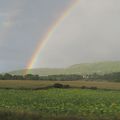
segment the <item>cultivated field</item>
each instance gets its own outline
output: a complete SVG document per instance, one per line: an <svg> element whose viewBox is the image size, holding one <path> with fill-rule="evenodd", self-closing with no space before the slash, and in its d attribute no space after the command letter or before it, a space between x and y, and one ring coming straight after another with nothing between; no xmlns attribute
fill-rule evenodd
<svg viewBox="0 0 120 120"><path fill-rule="evenodd" d="M38 80L40 81L35 80L37 81L33 80L0 80L0 87L1 89L4 88L24 89L24 88L27 89L41 88L45 87L50 86L56 83L60 83L62 84L69 85L74 88L78 88L83 86L90 87L96 87L100 89L109 89L116 90L120 90L120 83L118 82L103 82L87 81L42 81Z"/></svg>
<svg viewBox="0 0 120 120"><path fill-rule="evenodd" d="M49 89L47 90L36 90L38 91L32 90L0 90L0 119L2 115L2 120L120 120L120 92L118 91L111 91L95 90L91 90L71 89Z"/></svg>
<svg viewBox="0 0 120 120"><path fill-rule="evenodd" d="M120 83L105 82L75 81L36 81L24 80L18 81L12 80L14 81L8 80L1 80L0 83L0 120L120 120ZM63 89L53 88L38 90L32 90L35 88L45 88L54 84L59 83L69 85L75 89ZM81 86L93 87L93 86L101 89L94 90L86 89L80 89ZM105 90L105 89L109 89L110 90ZM13 88L11 89L8 88Z"/></svg>

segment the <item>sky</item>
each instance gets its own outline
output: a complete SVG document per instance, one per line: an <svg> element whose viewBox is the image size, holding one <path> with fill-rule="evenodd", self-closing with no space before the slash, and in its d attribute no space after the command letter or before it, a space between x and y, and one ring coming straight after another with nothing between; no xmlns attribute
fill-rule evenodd
<svg viewBox="0 0 120 120"><path fill-rule="evenodd" d="M45 46L43 47L41 52L39 53L38 58L34 64L33 68L44 68L52 67L50 68L59 67L66 67L73 64L77 64L86 62L107 61L116 60L120 60L119 52L120 50L120 21L120 0L80 0L76 6L72 9L70 11L68 15L64 17L64 18L55 29L52 35L49 39ZM0 72L4 72L9 71L21 69L25 68L32 56L35 50L38 43L43 40L42 38L51 25L55 22L69 5L71 3L75 1L73 0L14 0L0 0Z"/></svg>

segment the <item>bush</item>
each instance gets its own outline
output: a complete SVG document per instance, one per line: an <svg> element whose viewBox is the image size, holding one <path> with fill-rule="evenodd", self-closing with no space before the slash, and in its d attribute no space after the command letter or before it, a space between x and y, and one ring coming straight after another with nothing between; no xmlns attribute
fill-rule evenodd
<svg viewBox="0 0 120 120"><path fill-rule="evenodd" d="M79 88L83 89L87 89L87 87L86 86L82 86Z"/></svg>
<svg viewBox="0 0 120 120"><path fill-rule="evenodd" d="M63 85L59 83L56 83L52 86L55 88L63 88Z"/></svg>
<svg viewBox="0 0 120 120"><path fill-rule="evenodd" d="M70 88L70 86L69 85L65 85L58 83L56 83L52 86L55 88Z"/></svg>

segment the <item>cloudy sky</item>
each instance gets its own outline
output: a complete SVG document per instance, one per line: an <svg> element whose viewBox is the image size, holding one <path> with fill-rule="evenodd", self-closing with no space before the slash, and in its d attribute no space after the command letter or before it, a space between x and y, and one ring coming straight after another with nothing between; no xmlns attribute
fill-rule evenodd
<svg viewBox="0 0 120 120"><path fill-rule="evenodd" d="M120 50L120 6L120 0L80 0L80 1L61 22L54 31L52 36L47 43L40 53L36 62L33 67L65 67L73 64L77 64L85 62L104 61L116 60L120 60L119 52ZM13 70L25 68L25 67L31 58L35 50L39 40L42 41L42 37L46 32L49 27L53 24L62 12L64 13L64 9L68 7L70 3L76 0L0 0L0 72L8 71Z"/></svg>

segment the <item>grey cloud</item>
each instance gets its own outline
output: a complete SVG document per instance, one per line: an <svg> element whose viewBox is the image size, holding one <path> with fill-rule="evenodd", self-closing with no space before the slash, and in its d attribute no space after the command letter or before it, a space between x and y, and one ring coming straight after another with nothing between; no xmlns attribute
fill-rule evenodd
<svg viewBox="0 0 120 120"><path fill-rule="evenodd" d="M51 0L53 1L45 0L10 0L0 0L0 11L2 19L4 17L9 17L11 18L9 23L12 24L10 28L5 27L0 29L1 32L4 31L4 37L1 37L0 35L0 41L2 41L0 44L0 71L6 71L23 68L25 67L27 63L30 59L33 53L34 52L39 40L40 40L47 30L50 25L55 21L57 15L55 14L59 14L62 10L64 8L69 4L70 0L65 0L67 1L61 0L62 1L56 0ZM11 16L13 12L16 12L19 13L12 17L9 16ZM3 22L6 23L6 25L8 25L6 21L4 19Z"/></svg>
<svg viewBox="0 0 120 120"><path fill-rule="evenodd" d="M78 64L82 62L92 62L96 61L113 60L120 60L119 53L120 35L119 30L120 32L120 23L119 25L120 18L120 14L119 16L120 10L120 1L118 0L81 0L81 1L77 8L71 12L71 14L64 20L60 26L56 31L53 36L49 41L44 50L41 54L37 63L35 67L39 66L38 65L43 67L46 66L52 67L52 66L56 67L57 66L61 67L62 66L67 66L73 64ZM41 59L42 63L39 62ZM54 49L53 51L53 47L54 45ZM57 60L55 59L58 58Z"/></svg>
<svg viewBox="0 0 120 120"><path fill-rule="evenodd" d="M34 67L64 67L73 64L77 64L83 62L90 62L106 60L120 60L119 53L120 49L119 45L120 33L119 34L120 28L120 0L80 0L80 4L78 4L56 29L53 35L49 40L45 47L42 50L36 63ZM31 57L39 41L46 32L49 27L58 17L61 12L63 12L63 9L67 7L70 1L75 1L73 0L14 0L0 0L0 23L5 22L5 13L12 13L15 9L19 14L10 22L13 22L12 28L8 29L4 28L6 32L5 37L0 38L3 42L0 43L0 71L7 71L11 70L24 68ZM3 29L1 26L0 31L1 33Z"/></svg>

